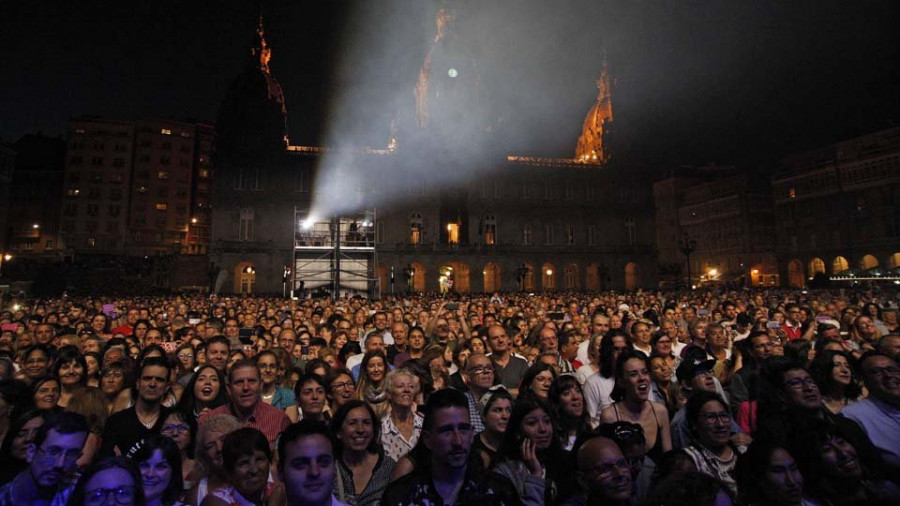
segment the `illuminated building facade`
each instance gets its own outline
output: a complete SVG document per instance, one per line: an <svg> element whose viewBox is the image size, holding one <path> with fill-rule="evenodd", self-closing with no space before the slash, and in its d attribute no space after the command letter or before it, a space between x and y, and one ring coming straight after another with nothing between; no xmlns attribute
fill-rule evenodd
<svg viewBox="0 0 900 506"><path fill-rule="evenodd" d="M63 245L70 251L85 253L146 255L157 254L203 254L207 252L209 237L209 191L212 174L211 163L214 146L214 130L210 125L162 120L123 121L89 117L83 117L70 121L66 154L61 225Z"/></svg>
<svg viewBox="0 0 900 506"><path fill-rule="evenodd" d="M656 237L663 280L672 283L683 283L687 278L689 269L692 285L707 282L729 282L750 286L777 286L779 282L775 256L775 232L773 226L773 214L768 180L738 172L734 167L703 166L699 167L680 167L670 172L668 176L654 184L654 196L656 208ZM690 268L685 264L690 253Z"/></svg>
<svg viewBox="0 0 900 506"><path fill-rule="evenodd" d="M818 275L830 276L853 269L858 272L873 269L889 270L900 267L900 128L892 128L839 142L824 148L791 156L782 160L780 170L772 178L777 236L777 256L783 278L791 287L805 286Z"/></svg>
<svg viewBox="0 0 900 506"><path fill-rule="evenodd" d="M441 8L437 17L437 34L415 81L410 123L394 126L384 149L357 149L345 157L373 175L369 179L338 194L316 195L315 178L338 177L322 170L320 163L329 148L291 145L287 138L287 110L281 88L268 67L272 49L266 44L262 24L247 69L233 82L220 109L210 259L216 272L216 291L282 293L285 267L292 265L297 209L307 209L326 198L357 203L355 211L377 209L374 236L377 262L371 274L380 294L440 291L451 279L453 291L466 292L634 289L657 285L651 186L632 168L611 164L608 141L612 118L610 81L604 65L598 99L587 115L574 158L546 158L510 155L495 148L492 155L485 155L503 130L491 111L471 58L460 57L472 42L456 36L452 28L457 14ZM436 181L435 174L465 173L453 183Z"/></svg>

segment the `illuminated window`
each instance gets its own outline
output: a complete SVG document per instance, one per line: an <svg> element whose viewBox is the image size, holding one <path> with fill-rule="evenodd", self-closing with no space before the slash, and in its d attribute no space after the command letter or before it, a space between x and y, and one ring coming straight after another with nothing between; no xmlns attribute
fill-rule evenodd
<svg viewBox="0 0 900 506"><path fill-rule="evenodd" d="M167 180L169 176L168 171L159 171L158 174L158 179L163 180Z"/></svg>
<svg viewBox="0 0 900 506"><path fill-rule="evenodd" d="M164 211L167 210L167 204L165 203L158 203L155 205L155 209L160 211Z"/></svg>
<svg viewBox="0 0 900 506"><path fill-rule="evenodd" d="M484 224L485 244L490 245L496 244L497 223L495 216L490 214L485 216L484 220Z"/></svg>
<svg viewBox="0 0 900 506"><path fill-rule="evenodd" d="M446 227L447 229L448 244L459 244L459 237L460 227L458 223L448 223Z"/></svg>
<svg viewBox="0 0 900 506"><path fill-rule="evenodd" d="M796 198L796 191L793 187L789 189L789 191L788 195L790 199Z"/></svg>
<svg viewBox="0 0 900 506"><path fill-rule="evenodd" d="M165 129L165 127L163 130L162 128L160 133L164 135L171 135L172 133L173 132L169 129Z"/></svg>
<svg viewBox="0 0 900 506"><path fill-rule="evenodd" d="M420 244L422 239L423 225L423 219L421 213L415 212L410 215L410 244Z"/></svg>
<svg viewBox="0 0 900 506"><path fill-rule="evenodd" d="M66 195L72 197L76 197L80 195L80 190L76 188L72 188L68 189Z"/></svg>

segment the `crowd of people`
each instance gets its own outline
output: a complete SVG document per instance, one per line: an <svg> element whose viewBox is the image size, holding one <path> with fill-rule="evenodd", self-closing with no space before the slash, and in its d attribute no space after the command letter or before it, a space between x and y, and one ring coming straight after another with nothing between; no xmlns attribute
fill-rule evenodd
<svg viewBox="0 0 900 506"><path fill-rule="evenodd" d="M0 316L0 505L380 505L792 505L900 505L900 339L897 292L876 289L807 291L704 289L670 293L426 294L391 297L384 300L199 296L6 300Z"/></svg>

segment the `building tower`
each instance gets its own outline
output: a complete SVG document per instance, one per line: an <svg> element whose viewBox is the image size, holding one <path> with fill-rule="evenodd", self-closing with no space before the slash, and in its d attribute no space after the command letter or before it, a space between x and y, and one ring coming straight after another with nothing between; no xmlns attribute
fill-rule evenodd
<svg viewBox="0 0 900 506"><path fill-rule="evenodd" d="M604 60L600 76L596 83L598 90L597 99L584 120L582 133L578 139L575 156L576 160L585 163L596 163L605 164L610 160L610 154L609 139L613 120L612 101L611 94L612 90L606 61Z"/></svg>

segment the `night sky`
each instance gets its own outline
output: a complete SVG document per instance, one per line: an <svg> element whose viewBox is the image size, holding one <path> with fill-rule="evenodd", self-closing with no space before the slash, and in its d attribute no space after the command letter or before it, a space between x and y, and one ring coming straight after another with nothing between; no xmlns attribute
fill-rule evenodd
<svg viewBox="0 0 900 506"><path fill-rule="evenodd" d="M766 171L783 155L900 123L900 29L900 1L830 1L454 0L467 17L466 36L481 41L476 57L489 76L491 93L509 112L508 123L519 126L510 149L519 153L546 156L572 156L583 118L597 94L594 85L605 48L614 79L615 153L654 172L677 165L716 162ZM257 2L233 0L129 2L61 1L2 2L0 6L0 120L0 140L10 143L26 133L65 134L67 119L85 114L116 118L147 117L212 121L229 84L246 64L256 22ZM432 34L436 0L308 0L267 2L264 8L267 38L273 50L271 69L285 90L292 144L317 144L344 125L367 125L351 129L355 143L384 146L389 122L401 101L412 100L412 87Z"/></svg>

